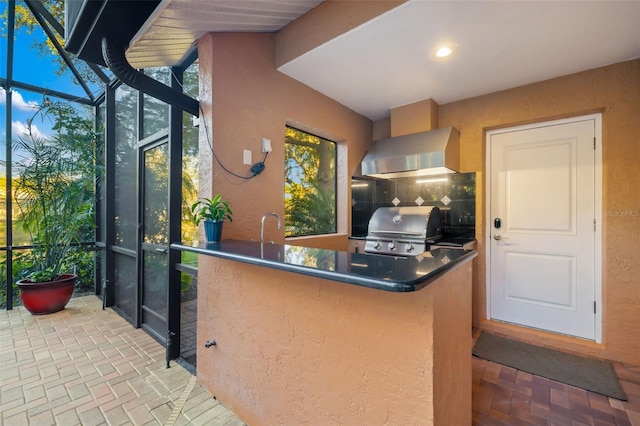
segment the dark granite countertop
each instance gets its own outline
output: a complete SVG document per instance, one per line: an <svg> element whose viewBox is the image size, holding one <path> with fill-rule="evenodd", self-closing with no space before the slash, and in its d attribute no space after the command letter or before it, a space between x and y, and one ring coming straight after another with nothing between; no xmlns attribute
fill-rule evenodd
<svg viewBox="0 0 640 426"><path fill-rule="evenodd" d="M202 243L197 246L191 246L180 243L172 243L170 248L206 255L317 277L345 283L394 292L409 292L421 289L457 265L478 256L476 250L466 250L441 248L412 257L396 257L373 254L355 253L297 246L232 240L224 240L218 243Z"/></svg>

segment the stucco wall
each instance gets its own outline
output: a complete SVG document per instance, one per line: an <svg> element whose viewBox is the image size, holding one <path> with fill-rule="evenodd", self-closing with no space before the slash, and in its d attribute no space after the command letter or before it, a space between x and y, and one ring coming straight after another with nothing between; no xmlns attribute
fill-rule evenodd
<svg viewBox="0 0 640 426"><path fill-rule="evenodd" d="M439 106L439 126L455 126L461 132L461 172L476 172L477 186L476 227L479 253L473 299L475 325L519 338L571 351L637 364L640 351L640 218L636 213L640 208L640 61L634 60L505 91ZM485 298L485 132L491 129L586 114L603 112L603 277L603 343L599 344L543 332L486 321ZM355 171L372 138L372 122L275 70L273 36L266 34L215 34L204 37L199 43L201 90L200 96L203 112L217 155L228 168L241 173L249 168L242 165L242 149L252 149L254 161L261 159L260 142L263 136L271 138L274 150L268 157L265 171L256 179L244 181L229 176L211 161L205 126L201 126L201 182L203 194L221 192L232 201L236 213L234 222L225 224L224 238L255 239L259 237L260 219L265 212L273 211L284 217L283 183L284 179L284 125L296 123L341 142L341 161L338 182L342 192L339 198L339 227L342 232L347 232L350 210L349 176ZM273 222L269 222L265 234L267 240L284 241L283 230L277 231ZM346 247L346 234L324 240L331 248ZM209 262L204 262L203 269L208 275L220 272ZM323 240L316 239L305 244L322 247ZM210 335L199 331L199 339Z"/></svg>
<svg viewBox="0 0 640 426"><path fill-rule="evenodd" d="M198 331L198 378L223 403L250 424L373 424L385 419L394 424L433 424L438 418L450 424L468 425L471 420L471 366L468 361L471 338L470 285L471 263L466 263L436 284L414 294L395 294L203 256L199 258ZM234 207L234 222L225 224L223 238L258 239L261 216L272 210L284 218L284 129L289 123L338 141L339 235L293 239L290 243L346 250L350 210L350 180L372 139L372 122L275 70L272 34L210 34L199 41L202 119L200 129L201 195L222 192ZM217 155L227 168L239 173L249 168L242 165L242 149L250 149L258 162L261 137L271 138L274 151L267 158L265 171L256 179L246 181L227 175L211 157L210 140ZM284 242L283 230L277 231L272 218L268 221L264 239ZM434 333L434 311L444 316ZM218 342L214 348L204 349L204 343L213 338ZM450 354L439 354L434 341ZM443 311L445 305L456 309Z"/></svg>
<svg viewBox="0 0 640 426"><path fill-rule="evenodd" d="M390 10L404 3L407 0L361 0L355 1L329 0L322 3L304 15L292 22L276 33L276 49L275 62L278 67L292 60L308 51L341 35Z"/></svg>
<svg viewBox="0 0 640 426"><path fill-rule="evenodd" d="M200 125L201 191L203 195L220 193L231 201L234 211L234 222L225 224L222 238L259 239L261 218L265 212L275 212L284 220L284 128L288 124L338 142L337 187L338 237L314 240L311 246L346 249L350 218L350 178L372 140L372 125L371 121L316 91L277 71L274 64L274 34L227 33L206 35L198 43L200 67L200 99L206 126ZM210 139L216 155L227 168L241 175L247 175L250 167L242 164L244 150L252 150L253 162L262 160L261 141L263 137L271 139L273 150L265 161L266 169L255 179L243 180L225 173L216 161L211 159ZM270 218L265 227L265 239L284 243L284 228L277 230L274 222Z"/></svg>
<svg viewBox="0 0 640 426"><path fill-rule="evenodd" d="M477 171L476 233L479 247L478 277L474 294L474 322L478 326L502 332L512 336L574 351L638 364L640 357L640 168L640 60L634 60L496 93L439 106L439 125L443 127L452 125L461 131L461 172ZM571 338L483 321L486 316L485 301L486 290L485 285L485 190L486 130L528 123L587 114L602 111L603 119L602 145L603 149L603 277L603 344L599 345Z"/></svg>
<svg viewBox="0 0 640 426"><path fill-rule="evenodd" d="M466 426L471 424L471 262L466 262L422 290L411 293L391 293L232 261L200 256L199 268L198 321L198 380L205 384L213 395L250 425L332 425L369 425L373 424ZM214 338L217 346L206 349L203 343Z"/></svg>

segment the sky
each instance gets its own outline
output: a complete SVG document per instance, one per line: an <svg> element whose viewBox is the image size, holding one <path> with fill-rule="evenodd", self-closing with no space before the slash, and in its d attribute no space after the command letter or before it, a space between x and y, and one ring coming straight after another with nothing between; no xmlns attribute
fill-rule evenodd
<svg viewBox="0 0 640 426"><path fill-rule="evenodd" d="M43 43L46 38L45 32L39 29L30 35L23 29L17 29L15 36L13 71L13 80L86 98L87 97L81 86L77 84L69 71L61 76L55 75L58 65L50 56L43 57L33 46L34 43ZM20 89L13 87L12 92L12 101L13 105L11 126L13 138L23 133L26 128L28 119L34 115L35 109L43 100L43 94ZM6 158L5 152L6 130L6 89L0 86L0 161L4 162ZM0 40L0 78L7 78L7 22L3 19ZM34 125L36 131L43 135L51 134L51 123L47 120L36 120ZM4 13L8 2L0 0L0 14ZM100 89L96 87L96 92Z"/></svg>

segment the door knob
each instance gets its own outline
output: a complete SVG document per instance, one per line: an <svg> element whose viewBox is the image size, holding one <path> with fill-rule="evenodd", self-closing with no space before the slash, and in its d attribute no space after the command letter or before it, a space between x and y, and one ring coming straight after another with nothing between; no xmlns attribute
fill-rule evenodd
<svg viewBox="0 0 640 426"><path fill-rule="evenodd" d="M499 241L504 239L508 239L508 238L500 236L502 235L496 234L495 236L494 234L494 239Z"/></svg>

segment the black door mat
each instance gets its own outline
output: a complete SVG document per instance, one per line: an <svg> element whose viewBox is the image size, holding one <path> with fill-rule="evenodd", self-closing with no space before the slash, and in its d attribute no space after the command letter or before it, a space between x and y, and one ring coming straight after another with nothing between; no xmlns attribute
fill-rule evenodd
<svg viewBox="0 0 640 426"><path fill-rule="evenodd" d="M555 350L513 340L486 333L482 333L473 349L473 355L500 364L599 394L625 401L628 400L619 382L612 364L608 362L565 353Z"/></svg>

